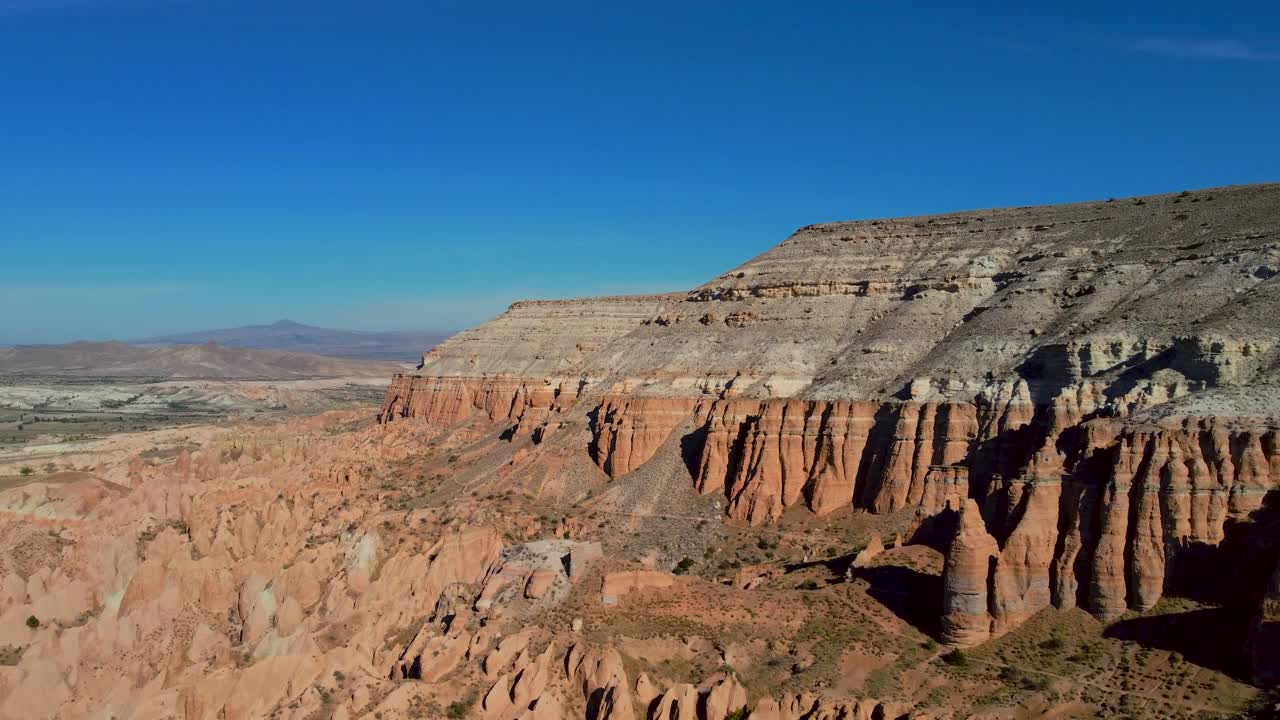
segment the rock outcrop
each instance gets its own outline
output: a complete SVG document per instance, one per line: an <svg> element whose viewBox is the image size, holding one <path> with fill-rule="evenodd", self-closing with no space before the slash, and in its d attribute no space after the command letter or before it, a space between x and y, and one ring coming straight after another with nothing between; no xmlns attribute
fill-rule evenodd
<svg viewBox="0 0 1280 720"><path fill-rule="evenodd" d="M941 636L946 643L961 646L972 646L985 641L991 637L990 607L999 548L995 540L985 529L977 504L969 499L960 511L956 532L947 555L943 576L943 605L941 621Z"/></svg>
<svg viewBox="0 0 1280 720"><path fill-rule="evenodd" d="M683 295L522 306L431 351L419 377L400 377L387 396L384 421L413 416L448 425L474 414L516 429L581 424L591 429L590 453L607 478L625 477L664 452L680 451L699 493L722 494L727 515L756 524L772 522L797 505L821 516L847 506L881 513L914 512L923 535L943 544L952 525L935 521L961 512L966 540L959 545L957 597L943 600L957 615L952 639L980 637L983 613L988 634L1004 632L1047 605L1082 607L1103 618L1149 608L1227 533L1280 486L1280 343L1273 326L1280 304L1280 185L1257 185L1107 202L817 225L802 228L775 248ZM978 597L979 524L995 544L985 600ZM960 507L970 498L978 502L981 520Z"/></svg>
<svg viewBox="0 0 1280 720"><path fill-rule="evenodd" d="M598 416L593 424L594 435L593 444L595 458L602 470L612 477L625 475L649 460L676 428L686 422L694 411L694 405L683 399L637 396L622 394L610 394L605 396L597 410Z"/></svg>
<svg viewBox="0 0 1280 720"><path fill-rule="evenodd" d="M580 687L586 706L586 720L628 720L635 717L634 705L621 657L615 649L602 650L575 645L566 657L566 670L572 682Z"/></svg>

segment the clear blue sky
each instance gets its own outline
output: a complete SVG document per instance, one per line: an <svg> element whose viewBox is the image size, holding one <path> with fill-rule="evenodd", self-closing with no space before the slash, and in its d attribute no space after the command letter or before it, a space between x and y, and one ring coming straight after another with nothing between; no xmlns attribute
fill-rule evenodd
<svg viewBox="0 0 1280 720"><path fill-rule="evenodd" d="M768 248L800 225L828 220L1088 199L1280 179L1280 2L1065 3L757 2L378 2L194 0L0 0L0 343L120 338L280 319L352 328L454 328L479 322L519 298L686 289Z"/></svg>

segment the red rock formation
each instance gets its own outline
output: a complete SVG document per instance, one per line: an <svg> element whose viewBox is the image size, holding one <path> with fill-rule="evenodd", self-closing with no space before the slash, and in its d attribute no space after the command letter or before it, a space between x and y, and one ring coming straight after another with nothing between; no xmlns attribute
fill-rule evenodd
<svg viewBox="0 0 1280 720"><path fill-rule="evenodd" d="M987 640L991 633L991 620L989 612L989 594L993 580L994 563L1000 552L995 539L986 531L977 503L969 499L961 510L955 534L946 558L943 575L943 606L941 622L941 638L946 643L959 646L972 646Z"/></svg>
<svg viewBox="0 0 1280 720"><path fill-rule="evenodd" d="M1038 453L1028 466L1050 476L1005 483L988 494L988 520L996 525L999 550L991 554L986 528L974 520L967 504L947 559L948 576L944 583L944 639L955 644L971 644L980 638L983 619L997 635L1016 626L1048 604L1066 608L1079 603L1102 619L1112 619L1130 610L1141 611L1153 608L1176 576L1180 560L1189 548L1212 547L1222 541L1228 521L1245 521L1261 504L1263 496L1280 488L1280 474L1275 474L1277 430L1266 423L1228 421L1222 418L1171 418L1154 425L1126 427L1122 420L1096 420L1085 425L1076 465L1081 471L1059 483L1052 475L1054 461ZM990 586L993 594L985 618L977 618L979 556L996 558Z"/></svg>
<svg viewBox="0 0 1280 720"><path fill-rule="evenodd" d="M1053 560L1057 535L1057 517L1061 486L1058 480L1030 480L1014 512L1016 519L1013 529L1003 544L997 563L994 581L994 597L991 606L994 623L992 630L996 635L1020 624L1036 612L1051 605L1050 566Z"/></svg>
<svg viewBox="0 0 1280 720"><path fill-rule="evenodd" d="M757 414L750 416L740 433L743 438L742 446L737 449L738 465L727 485L731 516L749 519L753 523L777 519L786 507L800 501L816 451L818 431L821 420L816 403L796 400L781 402L767 402L762 404Z"/></svg>
<svg viewBox="0 0 1280 720"><path fill-rule="evenodd" d="M663 720L698 720L699 693L693 685L686 683L680 683L669 688L659 699L650 717Z"/></svg>
<svg viewBox="0 0 1280 720"><path fill-rule="evenodd" d="M593 439L596 462L606 473L615 478L627 474L649 460L663 443L667 441L674 429L690 418L696 409L697 401L684 398L664 398L637 396L625 394L608 394L596 411L598 415L593 425Z"/></svg>
<svg viewBox="0 0 1280 720"><path fill-rule="evenodd" d="M969 473L967 467L952 465L936 465L930 467L924 478L922 494L918 507L918 513L923 517L930 517L947 510L959 511L969 494Z"/></svg>
<svg viewBox="0 0 1280 720"><path fill-rule="evenodd" d="M621 656L615 648L599 649L589 648L580 644L572 647L565 660L567 673L571 681L580 688L587 707L586 720L629 720L635 717L633 702Z"/></svg>
<svg viewBox="0 0 1280 720"><path fill-rule="evenodd" d="M506 377L434 377L397 374L388 389L379 421L385 423L401 418L420 418L434 425L451 425L481 411L492 422L514 422L530 429L542 422L552 413L571 407L576 401L583 383L573 380L547 380Z"/></svg>
<svg viewBox="0 0 1280 720"><path fill-rule="evenodd" d="M740 682L732 675L722 675L711 679L705 684L704 717L708 720L723 720L729 714L748 706L748 699L746 690Z"/></svg>
<svg viewBox="0 0 1280 720"><path fill-rule="evenodd" d="M777 519L785 508L803 500L814 513L823 514L840 507L852 505L885 512L918 505L925 499L928 470L935 465L952 465L966 460L977 437L977 408L971 404L839 402L788 400L753 401L732 399L715 402L707 414L704 445L696 486L703 493L725 489L730 499L730 514L756 523Z"/></svg>
<svg viewBox="0 0 1280 720"><path fill-rule="evenodd" d="M869 403L833 403L824 415L816 450L816 456L805 487L805 497L811 510L820 515L854 503L861 459L874 423L873 405Z"/></svg>

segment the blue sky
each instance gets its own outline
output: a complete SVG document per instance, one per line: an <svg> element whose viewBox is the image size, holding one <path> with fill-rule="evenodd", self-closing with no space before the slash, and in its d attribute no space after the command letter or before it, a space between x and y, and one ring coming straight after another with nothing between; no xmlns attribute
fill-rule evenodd
<svg viewBox="0 0 1280 720"><path fill-rule="evenodd" d="M798 225L831 220L1099 198L1280 179L1280 3L1107 3L839 2L254 2L235 0L0 0L0 343L104 339L288 319L351 328L458 328L486 319L515 299L687 289L778 243Z"/></svg>

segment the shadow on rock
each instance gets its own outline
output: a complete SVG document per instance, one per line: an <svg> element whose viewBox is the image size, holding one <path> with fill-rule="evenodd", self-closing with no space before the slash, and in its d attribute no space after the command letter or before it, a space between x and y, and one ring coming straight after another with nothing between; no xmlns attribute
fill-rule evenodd
<svg viewBox="0 0 1280 720"><path fill-rule="evenodd" d="M1105 630L1104 637L1137 643L1145 647L1180 653L1189 663L1222 672L1244 682L1249 682L1241 651L1249 621L1248 615L1225 608L1208 608L1179 613L1140 617L1119 621Z"/></svg>
<svg viewBox="0 0 1280 720"><path fill-rule="evenodd" d="M931 637L938 636L942 586L940 577L906 567L887 565L854 570L854 577L869 582L868 594L904 621Z"/></svg>

